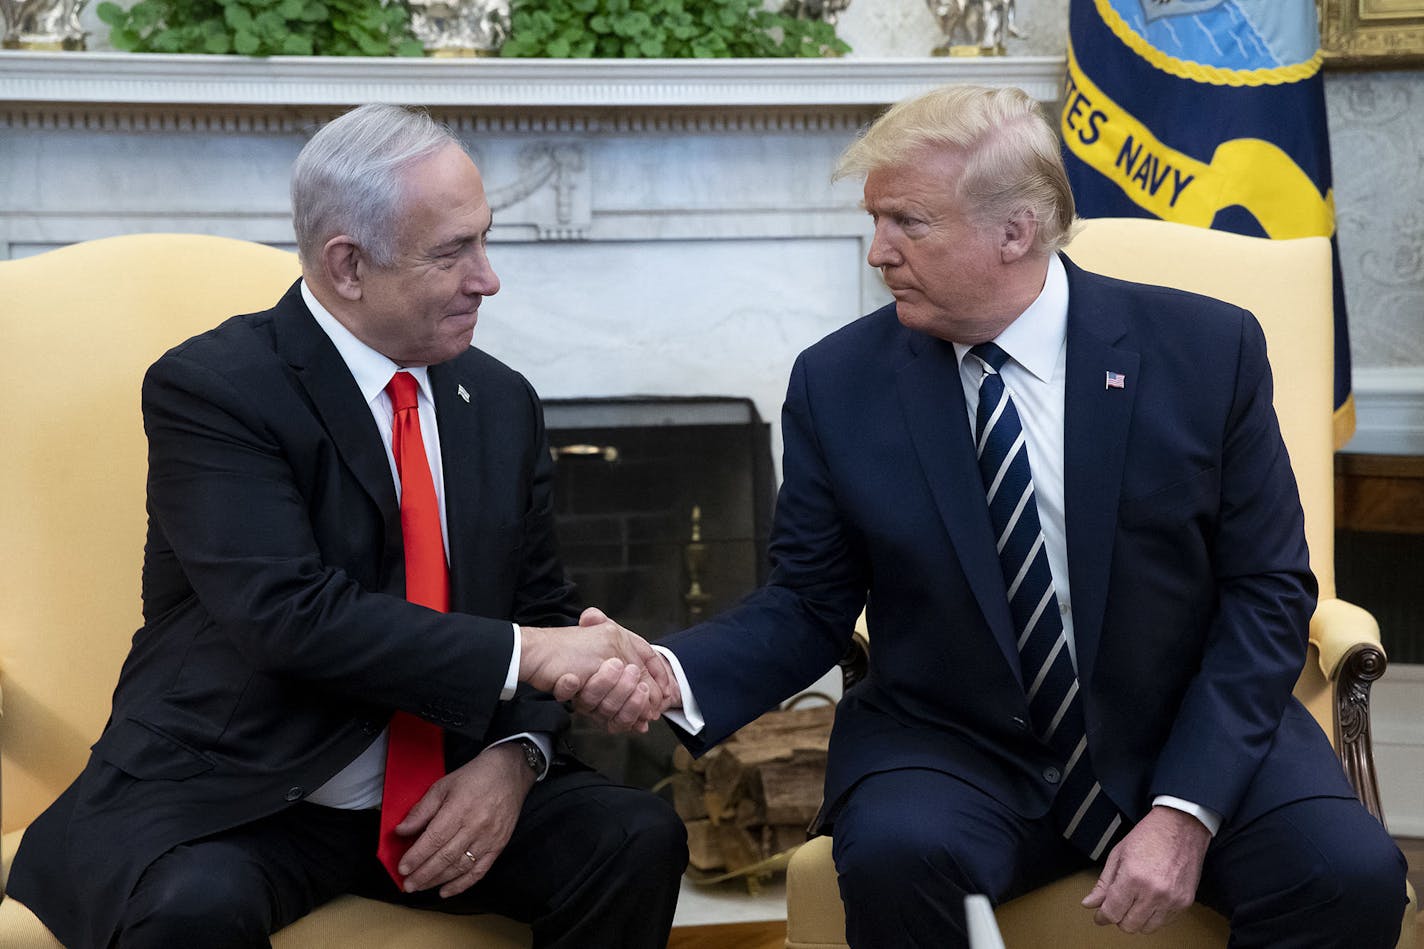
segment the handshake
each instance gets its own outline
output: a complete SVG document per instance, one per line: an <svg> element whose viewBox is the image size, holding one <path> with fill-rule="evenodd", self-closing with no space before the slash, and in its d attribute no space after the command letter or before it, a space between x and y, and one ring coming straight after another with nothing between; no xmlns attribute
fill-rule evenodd
<svg viewBox="0 0 1424 949"><path fill-rule="evenodd" d="M577 709L601 722L610 732L647 731L649 724L670 708L682 706L682 696L669 662L643 639L612 620L595 607L584 610L576 627L556 628L522 627L518 679L553 695L560 701L572 701Z"/></svg>

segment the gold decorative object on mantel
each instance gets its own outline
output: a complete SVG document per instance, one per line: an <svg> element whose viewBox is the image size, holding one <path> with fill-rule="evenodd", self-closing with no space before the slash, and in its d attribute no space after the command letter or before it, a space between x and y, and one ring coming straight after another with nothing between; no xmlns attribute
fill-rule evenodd
<svg viewBox="0 0 1424 949"><path fill-rule="evenodd" d="M88 0L0 0L0 13L4 21L3 47L9 49L40 50L49 51L85 49L85 33L79 21L79 15Z"/></svg>
<svg viewBox="0 0 1424 949"><path fill-rule="evenodd" d="M1021 39L1026 38L1015 26L1015 0L926 0L927 5L938 22L945 39L931 51L934 56L1006 56L1006 41L1009 36Z"/></svg>
<svg viewBox="0 0 1424 949"><path fill-rule="evenodd" d="M423 45L428 57L478 57L497 56L509 33L511 22L510 0L405 0L410 11L412 32Z"/></svg>
<svg viewBox="0 0 1424 949"><path fill-rule="evenodd" d="M1322 48L1327 66L1390 68L1424 64L1424 0L1317 0Z"/></svg>

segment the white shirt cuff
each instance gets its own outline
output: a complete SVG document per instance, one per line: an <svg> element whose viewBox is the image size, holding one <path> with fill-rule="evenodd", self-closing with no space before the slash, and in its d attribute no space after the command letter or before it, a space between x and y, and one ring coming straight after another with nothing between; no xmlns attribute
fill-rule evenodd
<svg viewBox="0 0 1424 949"><path fill-rule="evenodd" d="M504 685L499 697L500 701L508 701L514 697L518 682L519 659L521 654L522 644L522 638L520 628L517 623L512 623L513 635L513 647ZM548 756L546 752L546 761Z"/></svg>
<svg viewBox="0 0 1424 949"><path fill-rule="evenodd" d="M653 649L668 660L679 688L682 701L681 709L670 709L664 713L663 717L691 735L699 734L705 728L705 721L680 663L675 655L668 648L652 643Z"/></svg>
<svg viewBox="0 0 1424 949"><path fill-rule="evenodd" d="M522 738L530 739L540 748L544 757L544 769L536 776L536 781L542 781L547 774L551 765L553 756L552 751L552 737L546 733L530 733L526 732L513 735L492 743L488 747L492 747Z"/></svg>
<svg viewBox="0 0 1424 949"><path fill-rule="evenodd" d="M1200 805L1182 799L1167 795L1158 795L1152 802L1154 806L1165 806L1182 811L1196 818L1206 827L1213 838L1218 834L1222 821L1221 815L1212 810Z"/></svg>

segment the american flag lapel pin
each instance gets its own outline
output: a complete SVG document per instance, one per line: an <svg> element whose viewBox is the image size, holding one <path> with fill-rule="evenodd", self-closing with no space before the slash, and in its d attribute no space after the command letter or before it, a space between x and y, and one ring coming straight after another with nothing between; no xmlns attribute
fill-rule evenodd
<svg viewBox="0 0 1424 949"><path fill-rule="evenodd" d="M1106 371L1105 378L1105 389L1125 389L1125 375L1121 373Z"/></svg>
<svg viewBox="0 0 1424 949"><path fill-rule="evenodd" d="M470 395L462 383L457 386L457 392L464 402L469 403L470 401Z"/></svg>

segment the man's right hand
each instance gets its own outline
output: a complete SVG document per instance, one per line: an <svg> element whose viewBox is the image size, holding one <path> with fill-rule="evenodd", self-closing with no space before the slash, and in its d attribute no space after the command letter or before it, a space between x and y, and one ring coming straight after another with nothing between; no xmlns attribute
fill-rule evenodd
<svg viewBox="0 0 1424 949"><path fill-rule="evenodd" d="M665 661L641 638L606 617L602 612L592 607L581 614L579 627L559 628L521 627L521 649L519 679L564 701L575 699L578 708L599 718L610 731L647 731L649 723L659 717L667 705L669 693L677 689Z"/></svg>

